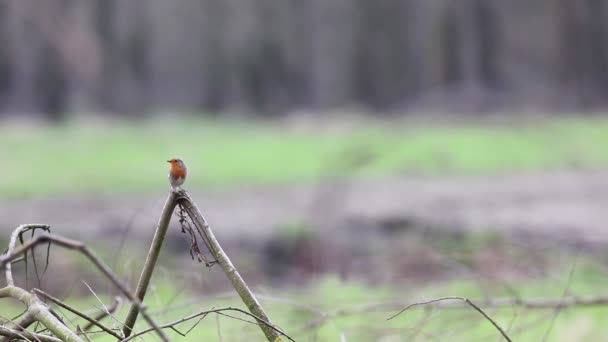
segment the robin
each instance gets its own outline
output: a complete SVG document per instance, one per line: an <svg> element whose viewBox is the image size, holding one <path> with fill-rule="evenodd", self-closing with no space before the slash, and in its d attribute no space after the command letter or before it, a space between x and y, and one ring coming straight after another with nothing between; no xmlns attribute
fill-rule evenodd
<svg viewBox="0 0 608 342"><path fill-rule="evenodd" d="M186 178L187 174L187 169L185 165L181 159L174 158L167 161L171 164L169 174L168 176L173 192L177 192L178 189L181 189L181 186L184 182Z"/></svg>

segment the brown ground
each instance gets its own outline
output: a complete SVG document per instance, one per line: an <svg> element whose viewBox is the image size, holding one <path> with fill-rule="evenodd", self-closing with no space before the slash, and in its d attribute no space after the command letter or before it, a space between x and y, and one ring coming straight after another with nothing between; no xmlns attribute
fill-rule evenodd
<svg viewBox="0 0 608 342"><path fill-rule="evenodd" d="M410 177L376 180L361 180L340 183L288 186L238 188L222 192L191 189L190 193L202 209L218 237L243 236L268 236L280 225L298 223L321 227L345 226L352 222L379 222L389 220L411 220L436 223L448 229L490 229L507 232L519 231L548 233L561 239L573 237L588 241L608 241L608 172L579 172L569 171L540 174L497 176L478 178L444 178ZM165 198L165 192L143 195L115 195L99 198L84 195L75 197L11 200L0 200L1 228L5 237L17 224L37 222L52 224L56 233L89 240L101 236L106 237L131 225L133 234L149 238L153 231Z"/></svg>

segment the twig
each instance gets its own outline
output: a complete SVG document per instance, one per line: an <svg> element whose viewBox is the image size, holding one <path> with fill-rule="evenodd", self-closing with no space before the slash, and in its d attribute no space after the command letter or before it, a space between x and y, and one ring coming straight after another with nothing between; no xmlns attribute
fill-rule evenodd
<svg viewBox="0 0 608 342"><path fill-rule="evenodd" d="M195 254L199 262L204 262L207 267L211 267L218 261L216 260L209 261L201 251L198 245L198 240L196 236L195 229L192 228L191 220L188 216L181 203L178 203L179 210L175 212L178 217L181 227L182 233L189 235L190 239L190 255L194 261ZM199 234L203 242L210 252L211 248L207 240L198 230L196 230Z"/></svg>
<svg viewBox="0 0 608 342"><path fill-rule="evenodd" d="M110 329L106 327L93 318L85 314L74 308L69 305L62 302L58 299L38 289L33 289L34 293L41 295L57 305L67 310L84 319L89 322L89 323L98 327L107 333L119 339L123 338Z"/></svg>
<svg viewBox="0 0 608 342"><path fill-rule="evenodd" d="M81 327L78 324L76 327L76 332L80 335L82 335L87 342L92 342L88 336L86 331L83 331Z"/></svg>
<svg viewBox="0 0 608 342"><path fill-rule="evenodd" d="M216 325L218 338L218 342L222 342L223 341L221 331L220 323L220 319L219 315L216 315Z"/></svg>
<svg viewBox="0 0 608 342"><path fill-rule="evenodd" d="M558 316L561 311L562 307L559 306L554 309L554 314L553 314L548 328L542 340L544 342L548 339L550 335L556 320ZM569 290L574 273L576 268L577 258L575 258L569 273L566 285L563 291L562 296L562 300L569 292Z"/></svg>
<svg viewBox="0 0 608 342"><path fill-rule="evenodd" d="M265 311L230 260L215 237L203 215L186 192L181 190L178 200L194 224L203 239L209 247L211 253L217 261L246 306L254 317L259 317L258 324L261 329L269 341L276 342L281 340L281 335L277 329L270 328L273 326ZM265 322L270 324L264 324Z"/></svg>
<svg viewBox="0 0 608 342"><path fill-rule="evenodd" d="M495 320L494 320L479 307L467 298L463 297L443 297L424 302L419 302L410 304L405 307L400 311L387 319L387 321L392 319L398 316L411 307L425 305L443 301L450 300L456 300L461 301L467 304L473 308L477 311L483 316L500 332L504 339L510 342L512 341L503 329L499 326Z"/></svg>
<svg viewBox="0 0 608 342"><path fill-rule="evenodd" d="M0 335L17 339L34 340L44 342L62 342L61 340L55 337L41 334L34 333L27 331L19 331L1 326L0 327Z"/></svg>
<svg viewBox="0 0 608 342"><path fill-rule="evenodd" d="M120 297L116 297L114 301L110 307L105 311L101 311L97 316L93 317L93 321L99 322L106 317L110 316L118 310L122 303L122 301ZM91 322L90 322L82 328L85 331L89 331L95 324Z"/></svg>
<svg viewBox="0 0 608 342"><path fill-rule="evenodd" d="M191 298L185 303L181 303L152 312L158 314L164 314L175 310L179 310L194 305L203 301L206 301L214 299L224 299L237 297L239 295L232 291L228 292L224 292L213 295L204 295ZM327 313L320 308L288 298L272 296L261 294L257 294L257 296L260 300L278 303L290 306L304 311L322 315ZM402 306L396 307L401 308Z"/></svg>
<svg viewBox="0 0 608 342"><path fill-rule="evenodd" d="M135 296L140 302L143 302L148 287L167 231L171 218L173 212L176 205L176 193L171 191L166 201L151 245L136 289ZM123 328L123 334L125 337L129 337L135 324L138 315L140 310L139 305L135 305L134 301L125 320L125 324Z"/></svg>
<svg viewBox="0 0 608 342"><path fill-rule="evenodd" d="M161 329L173 328L177 325L196 318L201 316L205 316L212 313L220 314L225 311L235 311L244 314L253 318L257 321L260 321L264 324L269 328L293 342L295 342L292 338L272 324L272 323L264 321L259 317L253 314L242 309L230 307L225 307L227 308L222 308L203 311L160 326ZM140 336L152 331L152 329L147 329L130 336L120 342L126 342Z"/></svg>
<svg viewBox="0 0 608 342"><path fill-rule="evenodd" d="M4 268L9 263L14 259L41 243L50 242L62 247L72 250L76 250L84 255L133 303L138 307L147 323L156 331L163 341L170 341L166 335L158 326L151 317L147 314L143 305L116 276L110 268L104 263L82 242L48 234L41 234L30 240L18 248L11 254L0 255L0 269Z"/></svg>
<svg viewBox="0 0 608 342"><path fill-rule="evenodd" d="M5 325L4 327L12 329L16 332L21 332L25 331L28 327L36 321L35 316L26 308L25 314L19 321L15 322L14 319L18 318L20 315L10 321L15 328L11 328ZM0 338L0 342L13 341L13 338L9 338L9 336L5 336Z"/></svg>
<svg viewBox="0 0 608 342"><path fill-rule="evenodd" d="M475 302L484 307L494 308L509 307L518 307L526 309L539 310L575 307L598 306L603 306L608 305L608 296L576 296L578 297L552 298L536 298L524 299L517 297L510 297L492 298L485 300L475 300ZM341 309L332 313L322 314L320 318L305 325L307 329L323 325L328 319L344 316L359 314L367 312L383 312L402 309L402 308L412 304L412 302L389 302L387 303L377 303L364 305ZM440 302L433 302L426 305L434 308L451 309L459 309L470 305L462 302L452 302L448 303Z"/></svg>
<svg viewBox="0 0 608 342"><path fill-rule="evenodd" d="M25 225L18 226L12 233L10 238L8 250L6 254L11 254L15 249L18 237L20 237L23 232L30 230L34 230L38 228L43 229L48 231L50 226L45 224L23 224ZM12 266L10 262L6 266L5 271L6 281L8 286L15 286L13 277L12 272ZM26 264L27 266L27 261L25 258Z"/></svg>

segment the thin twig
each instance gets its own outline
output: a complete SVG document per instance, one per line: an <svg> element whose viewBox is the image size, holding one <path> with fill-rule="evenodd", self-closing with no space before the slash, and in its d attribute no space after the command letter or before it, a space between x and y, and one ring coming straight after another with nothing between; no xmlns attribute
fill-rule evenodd
<svg viewBox="0 0 608 342"><path fill-rule="evenodd" d="M175 212L176 216L178 217L181 228L182 233L187 234L190 238L190 254L192 259L194 260L195 256L199 262L204 262L207 267L212 267L218 260L208 260L206 256L202 253L199 247L198 242L195 231L198 232L201 239L209 252L211 249L208 239L207 239L197 230L191 227L193 225L192 221L187 214L182 204L178 203L179 210Z"/></svg>
<svg viewBox="0 0 608 342"><path fill-rule="evenodd" d="M34 333L27 331L19 331L1 326L0 327L0 335L17 339L32 340L43 342L62 342L61 340L55 337L41 334Z"/></svg>
<svg viewBox="0 0 608 342"><path fill-rule="evenodd" d="M26 243L17 248L11 253L0 255L0 269L4 268L11 261L39 244L49 242L68 249L77 251L84 255L133 303L137 306L142 315L147 322L157 333L163 341L169 341L167 336L147 313L144 306L128 289L117 277L109 267L100 259L82 242L48 234L41 234L30 240Z"/></svg>
<svg viewBox="0 0 608 342"><path fill-rule="evenodd" d="M392 319L398 316L410 308L417 306L425 305L443 301L452 300L456 300L461 301L467 304L472 307L488 320L501 334L505 339L510 342L512 341L506 333L498 324L498 323L482 310L482 309L467 298L463 297L443 297L423 302L419 302L410 304L405 307L397 313L387 318L387 321Z"/></svg>
<svg viewBox="0 0 608 342"><path fill-rule="evenodd" d="M218 338L218 342L222 342L223 341L221 332L220 321L220 316L218 315L216 315L216 325Z"/></svg>
<svg viewBox="0 0 608 342"><path fill-rule="evenodd" d="M116 297L114 301L110 307L105 311L101 311L97 316L93 317L94 321L99 322L106 317L113 317L112 314L114 314L122 304L122 300L120 297ZM95 324L91 322L90 322L82 328L85 331L89 331Z"/></svg>
<svg viewBox="0 0 608 342"><path fill-rule="evenodd" d="M16 318L7 320L15 327L11 327L3 325L4 328L11 329L15 332L21 332L26 331L27 328L36 321L36 317L28 310L26 309L24 317L19 321L15 321ZM14 341L13 337L5 336L0 338L0 342L10 341Z"/></svg>
<svg viewBox="0 0 608 342"><path fill-rule="evenodd" d="M548 328L542 340L544 342L548 339L550 335L556 320L558 316L562 309L562 307L558 306L554 309L554 314L553 314ZM576 257L571 267L568 277L567 282L560 299L562 299L569 293L569 289L571 284L576 267L577 261L577 257Z"/></svg>
<svg viewBox="0 0 608 342"><path fill-rule="evenodd" d="M12 254L15 249L18 237L20 237L23 232L30 230L34 230L38 228L43 229L48 231L51 226L44 224L25 224L16 228L12 233L10 238L8 250L6 254ZM15 286L13 277L12 272L12 266L10 262L6 266L5 271L6 281L8 286ZM26 262L27 265L27 259Z"/></svg>
<svg viewBox="0 0 608 342"><path fill-rule="evenodd" d="M49 294L48 294L41 290L37 289L33 289L34 293L41 295L55 304L67 310L84 319L89 322L89 323L98 327L107 333L119 339L123 338L110 329L106 327L93 318L85 314L74 308L69 305L62 302L58 299Z"/></svg>
<svg viewBox="0 0 608 342"><path fill-rule="evenodd" d="M484 307L492 308L509 307L517 307L534 310L542 310L560 308L578 307L599 306L604 306L608 305L608 296L579 296L575 297L555 298L536 298L524 299L517 297L506 297L492 298L485 300L475 300L475 302ZM383 312L397 310L412 304L412 302L389 302L385 303L375 303L347 308L338 310L332 313L322 314L319 319L304 325L307 329L321 326L329 319L343 316L354 315L369 312ZM452 302L448 303L440 302L432 302L427 305L435 308L450 309L460 309L469 305L462 302Z"/></svg>
<svg viewBox="0 0 608 342"><path fill-rule="evenodd" d="M200 316L205 316L211 313L221 314L225 311L236 311L251 317L258 321L262 322L264 324L269 328L291 341L295 342L292 338L271 323L267 322L256 316L242 309L230 307L225 307L227 308L222 308L203 311L160 326L161 329L173 328L177 325L184 322L194 319ZM120 342L126 342L140 336L152 331L152 329L147 329L132 335ZM258 324L256 323L247 321L248 323Z"/></svg>
<svg viewBox="0 0 608 342"><path fill-rule="evenodd" d="M88 336L87 332L82 330L82 329L78 324L76 327L76 331L78 334L83 336L87 342L92 342Z"/></svg>

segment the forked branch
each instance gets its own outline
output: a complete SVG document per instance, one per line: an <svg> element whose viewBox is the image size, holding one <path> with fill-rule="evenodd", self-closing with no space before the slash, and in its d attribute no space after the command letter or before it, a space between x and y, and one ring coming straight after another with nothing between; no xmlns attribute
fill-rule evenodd
<svg viewBox="0 0 608 342"><path fill-rule="evenodd" d="M122 293L126 297L137 307L148 324L153 328L163 341L169 341L167 336L147 313L143 305L118 278L110 268L99 258L82 242L47 234L41 234L29 240L19 247L14 249L12 252L4 254L0 256L0 269L6 269L7 264L16 259L23 254L34 248L40 244L50 242L54 244L68 249L77 251L86 256ZM11 289L18 289L29 295L29 293L18 288L12 287L8 287ZM78 337L76 340L81 341Z"/></svg>

